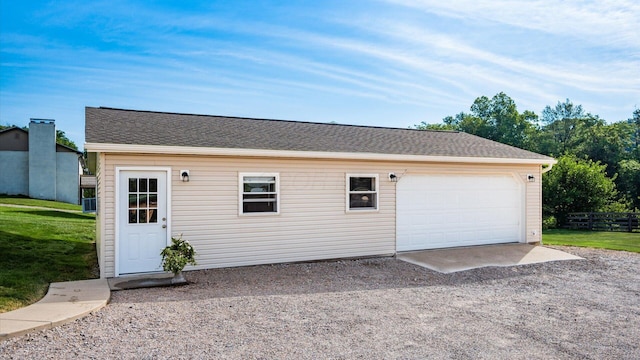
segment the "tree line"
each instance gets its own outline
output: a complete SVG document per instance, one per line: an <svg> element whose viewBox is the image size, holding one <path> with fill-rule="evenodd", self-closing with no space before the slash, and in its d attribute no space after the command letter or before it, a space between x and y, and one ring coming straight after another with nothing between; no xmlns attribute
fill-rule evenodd
<svg viewBox="0 0 640 360"><path fill-rule="evenodd" d="M501 92L490 98L484 96L478 97L470 107L470 112L461 112L453 116L447 116L438 124L421 123L413 127L423 130L450 130L461 131L556 158L558 162L551 171L543 175L543 216L546 225L565 224L568 213L575 212L608 211L616 212L637 211L640 207L640 109L635 109L627 120L608 123L597 115L586 112L581 105L576 105L568 99L553 106L546 106L539 115L529 110L519 112L513 99Z"/></svg>

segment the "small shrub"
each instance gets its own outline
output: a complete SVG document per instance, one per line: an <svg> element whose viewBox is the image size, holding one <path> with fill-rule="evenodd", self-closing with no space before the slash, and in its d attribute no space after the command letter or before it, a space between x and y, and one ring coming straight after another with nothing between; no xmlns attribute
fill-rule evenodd
<svg viewBox="0 0 640 360"><path fill-rule="evenodd" d="M161 253L162 257L162 263L164 271L169 271L176 275L182 271L187 264L196 265L195 255L196 253L192 245L187 241L182 239L181 235L177 238L172 237L172 244L164 248Z"/></svg>
<svg viewBox="0 0 640 360"><path fill-rule="evenodd" d="M542 226L543 230L553 229L557 228L557 221L555 217L553 216L547 216L543 218Z"/></svg>

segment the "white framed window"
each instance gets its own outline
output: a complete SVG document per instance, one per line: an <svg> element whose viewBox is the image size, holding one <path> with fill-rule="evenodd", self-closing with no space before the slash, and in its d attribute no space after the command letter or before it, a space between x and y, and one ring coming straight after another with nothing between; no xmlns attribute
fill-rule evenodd
<svg viewBox="0 0 640 360"><path fill-rule="evenodd" d="M346 174L346 191L347 195L346 204L346 208L348 212L357 211L378 211L378 190L379 178L378 174Z"/></svg>
<svg viewBox="0 0 640 360"><path fill-rule="evenodd" d="M279 173L239 173L239 211L240 215L255 214L279 214Z"/></svg>

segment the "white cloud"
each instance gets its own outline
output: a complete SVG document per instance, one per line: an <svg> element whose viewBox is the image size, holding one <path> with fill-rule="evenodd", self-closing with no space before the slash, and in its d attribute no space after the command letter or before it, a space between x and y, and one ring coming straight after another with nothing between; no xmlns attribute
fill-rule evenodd
<svg viewBox="0 0 640 360"><path fill-rule="evenodd" d="M456 18L471 22L479 21L500 23L519 28L529 29L561 36L580 38L581 40L611 46L640 49L640 36L638 30L638 20L640 16L640 2L633 0L565 0L561 1L553 0L520 1L506 0L460 0L452 1L430 0L385 0L391 3L405 6L441 16Z"/></svg>
<svg viewBox="0 0 640 360"><path fill-rule="evenodd" d="M509 77L543 78L548 82L556 83L563 86L576 87L586 91L626 92L638 87L640 78L637 77L639 71L637 62L625 60L607 61L605 67L598 58L594 58L592 63L575 62L568 54L561 54L553 63L545 63L534 57L526 57L515 54L510 56L497 53L490 50L469 45L464 39L432 31L428 29L401 23L384 21L374 27L367 24L361 26L391 38L396 42L405 42L428 50L435 57L447 58L454 62L473 64L481 68L488 68L493 67L506 74L510 72Z"/></svg>

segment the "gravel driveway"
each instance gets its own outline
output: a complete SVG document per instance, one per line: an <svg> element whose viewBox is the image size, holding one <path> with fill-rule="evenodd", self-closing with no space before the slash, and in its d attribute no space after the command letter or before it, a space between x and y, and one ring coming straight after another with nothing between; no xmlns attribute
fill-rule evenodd
<svg viewBox="0 0 640 360"><path fill-rule="evenodd" d="M103 358L119 359L210 358L250 359L255 358L301 359L340 358L528 359L592 358L597 359L640 359L640 254L589 249L557 248L584 257L586 261L569 261L504 268L486 268L444 275L390 258L262 266L189 272L185 274L191 284L180 287L130 290L112 293L112 303L102 310L63 326L0 342L0 358L18 359Z"/></svg>

